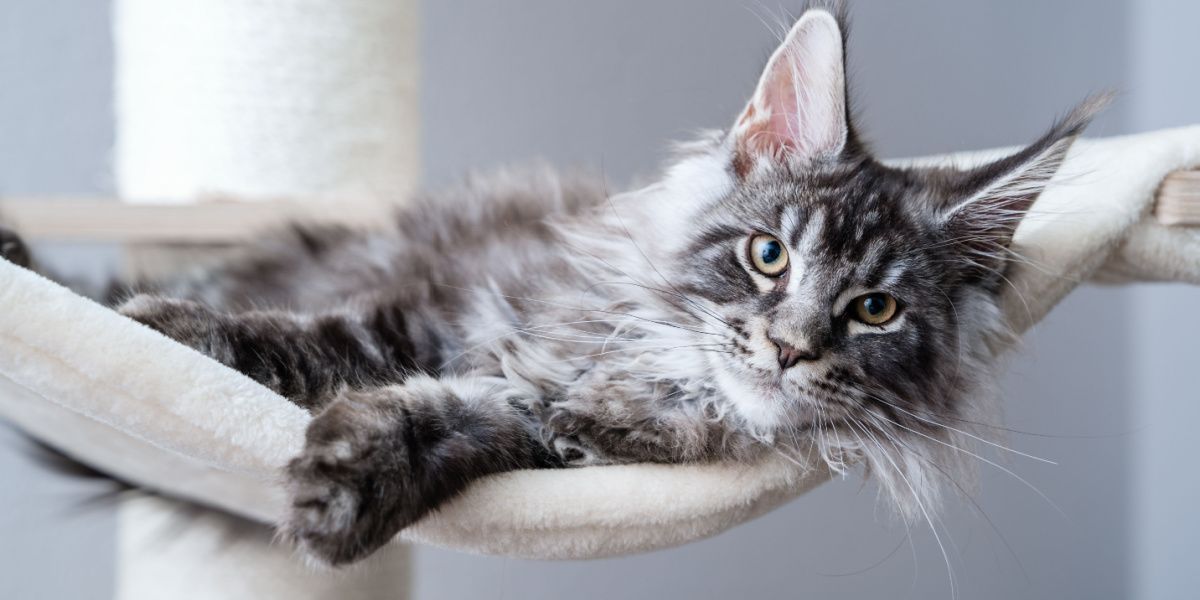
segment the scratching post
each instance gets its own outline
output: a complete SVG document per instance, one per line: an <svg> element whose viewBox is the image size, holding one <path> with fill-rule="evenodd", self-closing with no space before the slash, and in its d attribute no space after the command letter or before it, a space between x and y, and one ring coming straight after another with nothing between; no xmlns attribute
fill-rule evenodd
<svg viewBox="0 0 1200 600"><path fill-rule="evenodd" d="M122 199L132 202L189 202L206 195L220 194L249 200L320 195L391 196L413 188L418 165L416 0L115 0L114 7L116 141L115 178Z"/></svg>
<svg viewBox="0 0 1200 600"><path fill-rule="evenodd" d="M416 0L115 0L114 7L116 142L114 161L116 187L121 200L129 203L184 204L231 197L243 202L293 198L393 198L413 188L418 169ZM117 599L186 598L347 598L404 598L407 591L407 547L399 547L381 563L374 561L345 575L314 573L287 546L272 542L269 528L207 510L185 510L179 502L137 496L119 505ZM173 255L135 245L128 256L133 262L163 268Z"/></svg>
<svg viewBox="0 0 1200 600"><path fill-rule="evenodd" d="M256 523L153 496L137 496L122 501L118 520L117 555L114 597L118 600L204 600L294 598L314 598L347 600L404 599L408 590L409 546L393 545L383 549L381 556L373 557L361 568L332 572L298 568L296 558L272 543L270 530Z"/></svg>

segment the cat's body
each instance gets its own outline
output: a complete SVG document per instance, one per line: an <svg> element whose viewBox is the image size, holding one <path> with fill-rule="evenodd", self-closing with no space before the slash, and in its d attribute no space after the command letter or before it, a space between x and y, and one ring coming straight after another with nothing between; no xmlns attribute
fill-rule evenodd
<svg viewBox="0 0 1200 600"><path fill-rule="evenodd" d="M315 225L265 240L223 267L151 287L119 307L122 312L228 364L314 412L305 450L287 469L294 508L282 530L318 557L336 565L365 555L480 476L505 470L646 461L751 460L765 452L818 456L835 469L862 458L910 512L934 496L934 480L955 462L956 433L970 410L970 395L990 376L988 341L1004 332L996 305L1011 234L1091 114L1078 110L1026 150L973 170L888 168L870 157L854 135L845 95L842 26L827 10L806 12L769 63L754 97L729 133L716 133L687 147L655 185L611 197L599 183L542 169L504 173L410 203L393 222L368 233Z"/></svg>
<svg viewBox="0 0 1200 600"><path fill-rule="evenodd" d="M351 548L322 547L319 554L334 563L354 557L363 543L375 545L481 475L503 470L633 462L672 462L750 458L768 446L754 440L712 380L707 354L730 348L725 341L710 341L719 322L654 272L654 264L623 225L624 218L645 222L637 195L609 198L600 180L534 168L493 174L440 194L417 198L384 227L360 231L316 225L296 227L266 238L219 267L143 286L144 294L122 303L121 311L224 362L320 415L310 431L307 454L290 468L298 506L296 537L319 544L332 511L387 515L397 526L362 518L353 537L339 530L337 543L353 540ZM434 481L410 498L406 488L417 470L432 473ZM324 477L335 467L354 490L330 490ZM318 442L323 425L331 429L328 449Z"/></svg>

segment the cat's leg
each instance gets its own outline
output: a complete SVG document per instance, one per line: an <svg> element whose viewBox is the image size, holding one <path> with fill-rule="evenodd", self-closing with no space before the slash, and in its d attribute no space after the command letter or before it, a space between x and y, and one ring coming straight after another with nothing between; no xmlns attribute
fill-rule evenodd
<svg viewBox="0 0 1200 600"><path fill-rule="evenodd" d="M247 375L278 393L307 408L320 407L344 386L368 386L399 379L403 373L419 370L420 357L411 339L405 319L399 307L384 304L353 313L308 316L278 311L256 311L232 314L218 312L196 302L140 295L119 306L118 311Z"/></svg>
<svg viewBox="0 0 1200 600"><path fill-rule="evenodd" d="M280 527L283 534L323 562L336 565L358 560L389 541L395 534L464 489L471 481L489 474L516 469L556 467L563 464L541 444L535 420L522 407L529 400L497 378L434 378L416 375L399 385L342 392L308 427L304 452L290 463L286 472L292 500L291 513Z"/></svg>
<svg viewBox="0 0 1200 600"><path fill-rule="evenodd" d="M743 433L743 428L730 426L712 398L702 391L685 392L668 382L644 381L597 369L579 380L568 392L566 398L547 404L540 415L547 444L570 466L641 462L679 463L752 458L765 447Z"/></svg>

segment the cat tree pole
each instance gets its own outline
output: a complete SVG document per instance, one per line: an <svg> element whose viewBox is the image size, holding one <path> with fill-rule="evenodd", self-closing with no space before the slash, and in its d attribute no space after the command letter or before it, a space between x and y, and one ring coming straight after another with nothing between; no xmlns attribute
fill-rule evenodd
<svg viewBox="0 0 1200 600"><path fill-rule="evenodd" d="M286 201L290 198L397 198L413 187L418 173L417 52L417 9L415 0L115 0L114 9L116 144L114 163L116 186L121 201L139 204L187 204L231 197L240 202ZM184 511L177 502L153 497L134 497L119 504L117 600L228 598L402 598L407 588L407 548L399 544L374 563L336 576L307 569L284 544L272 543L269 529L213 511ZM224 207L225 224L211 217L192 226L231 230L247 215L262 216L252 208ZM134 262L146 263L148 248L135 249Z"/></svg>

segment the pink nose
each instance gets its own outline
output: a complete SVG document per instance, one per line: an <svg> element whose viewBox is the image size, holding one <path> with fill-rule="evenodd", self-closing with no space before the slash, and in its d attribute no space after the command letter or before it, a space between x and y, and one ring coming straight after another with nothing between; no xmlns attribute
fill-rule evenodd
<svg viewBox="0 0 1200 600"><path fill-rule="evenodd" d="M775 344L778 350L778 360L781 370L785 370L794 366L802 360L807 361L815 360L820 357L819 353L809 350L801 350L787 343L775 338L771 338L770 341Z"/></svg>

